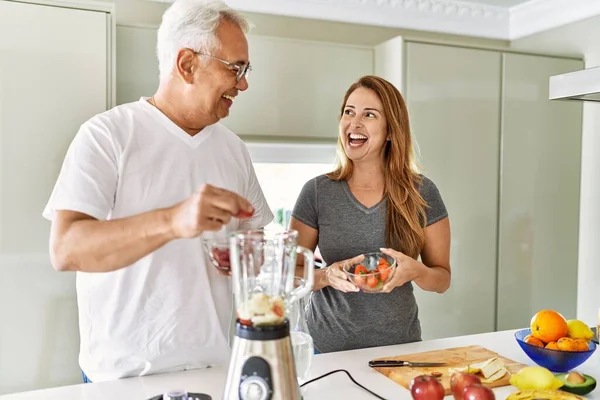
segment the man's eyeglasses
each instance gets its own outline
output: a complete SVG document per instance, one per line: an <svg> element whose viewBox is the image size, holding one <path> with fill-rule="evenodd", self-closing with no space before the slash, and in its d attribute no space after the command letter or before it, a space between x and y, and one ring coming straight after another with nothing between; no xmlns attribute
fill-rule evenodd
<svg viewBox="0 0 600 400"><path fill-rule="evenodd" d="M229 62L225 60L218 58L206 53L194 52L195 54L209 57L218 61L226 65L228 69L235 73L238 83L244 76L247 80L249 74L252 70L251 65L249 64L241 64Z"/></svg>

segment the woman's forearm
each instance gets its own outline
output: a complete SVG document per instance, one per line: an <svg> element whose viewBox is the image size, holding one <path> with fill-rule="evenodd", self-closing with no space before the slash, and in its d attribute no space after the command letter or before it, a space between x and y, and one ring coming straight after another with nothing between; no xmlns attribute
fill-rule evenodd
<svg viewBox="0 0 600 400"><path fill-rule="evenodd" d="M419 276L414 281L420 288L426 291L430 291L440 293L444 293L449 288L451 279L451 274L446 268L435 266L428 267L422 263L420 263L422 267Z"/></svg>
<svg viewBox="0 0 600 400"><path fill-rule="evenodd" d="M319 290L329 285L326 275L326 268L315 269L314 274L314 281L312 290L315 291ZM296 266L296 276L301 277L299 278L304 278L304 266Z"/></svg>

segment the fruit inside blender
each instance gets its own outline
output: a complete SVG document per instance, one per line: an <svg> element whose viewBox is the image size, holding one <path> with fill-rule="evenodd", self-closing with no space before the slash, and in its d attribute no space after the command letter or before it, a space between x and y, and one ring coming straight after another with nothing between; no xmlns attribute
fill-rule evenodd
<svg viewBox="0 0 600 400"><path fill-rule="evenodd" d="M249 326L255 326L278 325L284 322L285 310L284 299L280 295L270 296L261 292L250 294L248 299L241 304L237 311L237 315L240 323Z"/></svg>

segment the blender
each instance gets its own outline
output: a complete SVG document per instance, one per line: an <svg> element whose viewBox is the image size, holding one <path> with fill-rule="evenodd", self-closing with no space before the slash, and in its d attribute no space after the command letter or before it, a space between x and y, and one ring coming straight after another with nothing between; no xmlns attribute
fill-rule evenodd
<svg viewBox="0 0 600 400"><path fill-rule="evenodd" d="M236 328L223 400L301 400L301 395L296 373L295 363L290 336L289 308L292 303L305 296L312 290L314 278L314 256L311 250L297 245L298 232L293 230L273 231L260 230L235 232L230 235L230 262L236 314ZM304 275L302 284L298 285L295 276L297 254L302 254L304 261Z"/></svg>

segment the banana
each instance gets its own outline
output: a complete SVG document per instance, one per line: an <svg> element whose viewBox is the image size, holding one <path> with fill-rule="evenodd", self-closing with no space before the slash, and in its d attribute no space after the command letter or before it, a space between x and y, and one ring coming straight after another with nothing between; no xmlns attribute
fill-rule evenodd
<svg viewBox="0 0 600 400"><path fill-rule="evenodd" d="M506 400L585 400L582 397L569 393L556 390L526 390L513 393L508 396Z"/></svg>

